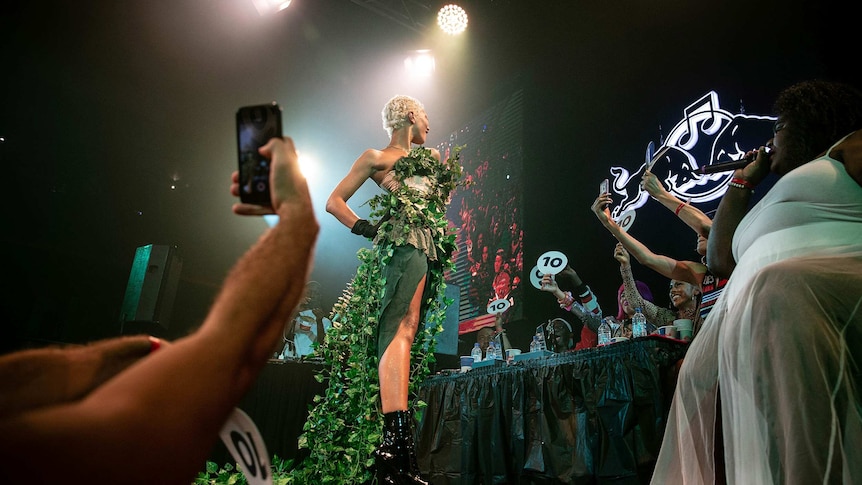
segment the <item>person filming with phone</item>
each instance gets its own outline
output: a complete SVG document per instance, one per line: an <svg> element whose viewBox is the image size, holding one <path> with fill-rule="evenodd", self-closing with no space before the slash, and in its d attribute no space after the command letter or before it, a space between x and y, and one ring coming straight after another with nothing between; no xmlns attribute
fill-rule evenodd
<svg viewBox="0 0 862 485"><path fill-rule="evenodd" d="M0 452L4 460L4 483L55 483L59 473L69 483L190 484L219 438L219 431L269 359L273 347L282 339L283 323L301 300L319 228L291 138L272 138L259 152L272 164L268 179L272 195L266 206L238 203L232 209L238 215L278 214L279 222L265 233L231 269L201 327L193 333L170 344L160 340L143 337L124 337L81 347L23 350L0 357ZM239 196L239 175L232 174L231 195ZM213 358L213 348L219 348L218 358Z"/></svg>

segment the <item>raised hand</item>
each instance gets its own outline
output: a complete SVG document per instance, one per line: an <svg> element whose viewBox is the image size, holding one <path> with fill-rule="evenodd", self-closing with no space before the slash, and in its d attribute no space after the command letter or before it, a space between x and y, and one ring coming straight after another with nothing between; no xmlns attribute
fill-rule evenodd
<svg viewBox="0 0 862 485"><path fill-rule="evenodd" d="M629 253L621 243L617 243L614 250L614 258L622 265L627 267L630 263L630 257Z"/></svg>
<svg viewBox="0 0 862 485"><path fill-rule="evenodd" d="M545 274L542 276L541 287L541 291L544 291L552 293L559 291L559 287L556 281L553 274Z"/></svg>
<svg viewBox="0 0 862 485"><path fill-rule="evenodd" d="M649 171L645 171L644 176L643 174L641 185L651 196L656 197L661 194L667 191L659 181L657 177Z"/></svg>
<svg viewBox="0 0 862 485"><path fill-rule="evenodd" d="M591 209L602 224L606 226L610 225L613 221L610 216L609 206L613 201L608 193L599 195L591 206Z"/></svg>
<svg viewBox="0 0 862 485"><path fill-rule="evenodd" d="M746 152L745 157L754 156L754 160L750 163L741 169L737 169L734 173L735 177L741 178L754 186L758 185L765 178L770 174L770 155L766 153L766 146ZM771 145L772 140L768 140L767 145Z"/></svg>
<svg viewBox="0 0 862 485"><path fill-rule="evenodd" d="M270 177L270 186L272 206L267 207L239 202L233 205L233 212L240 215L260 215L275 214L284 202L303 204L310 204L310 198L306 181L299 168L298 159L293 141L290 137L271 138L268 143L259 149L260 154L271 160ZM233 196L239 197L240 192L238 171L234 171L231 177L232 181L230 191Z"/></svg>

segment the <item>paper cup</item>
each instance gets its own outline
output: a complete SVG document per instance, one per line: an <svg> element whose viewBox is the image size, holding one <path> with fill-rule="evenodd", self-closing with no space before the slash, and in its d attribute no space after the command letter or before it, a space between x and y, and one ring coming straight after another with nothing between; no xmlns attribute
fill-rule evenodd
<svg viewBox="0 0 862 485"><path fill-rule="evenodd" d="M691 340L693 332L693 324L692 320L688 319L678 319L674 321L673 326L676 327L677 333L677 338L688 341Z"/></svg>
<svg viewBox="0 0 862 485"><path fill-rule="evenodd" d="M515 356L521 354L521 350L519 349L507 349L506 352L507 362L511 363L514 359Z"/></svg>
<svg viewBox="0 0 862 485"><path fill-rule="evenodd" d="M474 360L472 356L460 356L461 370L461 372L465 372L469 371L472 367L473 363L473 359Z"/></svg>
<svg viewBox="0 0 862 485"><path fill-rule="evenodd" d="M657 329L657 334L659 335L673 338L677 338L678 333L677 332L677 328L672 325L670 326L663 326Z"/></svg>

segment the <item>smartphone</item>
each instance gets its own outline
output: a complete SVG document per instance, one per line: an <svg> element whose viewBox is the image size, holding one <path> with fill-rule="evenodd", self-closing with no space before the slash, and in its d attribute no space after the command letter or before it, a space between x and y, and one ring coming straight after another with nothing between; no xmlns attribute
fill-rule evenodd
<svg viewBox="0 0 862 485"><path fill-rule="evenodd" d="M275 102L267 104L241 107L236 114L239 180L240 184L240 200L244 203L254 204L264 206L271 206L271 199L269 185L270 162L259 153L258 149L267 143L272 137L282 137L282 108Z"/></svg>
<svg viewBox="0 0 862 485"><path fill-rule="evenodd" d="M599 190L599 195L602 195L609 192L609 180L606 178L601 182Z"/></svg>

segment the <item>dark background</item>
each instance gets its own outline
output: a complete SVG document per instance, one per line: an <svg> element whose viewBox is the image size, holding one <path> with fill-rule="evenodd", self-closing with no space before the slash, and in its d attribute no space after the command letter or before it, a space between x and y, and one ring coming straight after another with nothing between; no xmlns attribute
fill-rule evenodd
<svg viewBox="0 0 862 485"><path fill-rule="evenodd" d="M677 1L542 2L475 0L462 2L471 19L466 36L440 36L430 20L427 35L347 0L295 0L287 10L263 18L249 0L12 1L0 6L0 80L0 154L5 182L2 226L4 350L54 342L83 342L118 334L120 309L136 247L148 244L176 245L184 263L168 336L181 336L200 325L228 269L267 227L263 220L232 215L229 176L236 166L234 112L240 106L277 100L284 108L285 133L293 136L301 152L316 161L309 181L322 228L312 278L322 283L324 303L331 306L357 266L355 251L365 243L323 211L326 197L362 150L387 144L379 110L393 94L410 94L423 100L432 123L428 144L434 146L488 108L520 89L524 92L524 179L526 267L548 249L563 251L613 314L619 269L611 255L614 241L588 210L610 165L638 167L646 145L680 118L680 109L712 89L727 103L738 99L749 113L769 114L773 97L781 88L803 79L822 78L860 83L853 14L840 2L772 1L683 2ZM681 259L695 259L693 233L653 200L640 210L632 233L654 250ZM514 345L526 349L533 328L557 312L553 298L527 287L524 320L510 323ZM438 60L433 81L406 80L401 62L411 49L433 48ZM649 283L661 304L667 304L666 281L635 265L635 275ZM378 190L370 182L355 197L354 207L363 216L362 202Z"/></svg>

